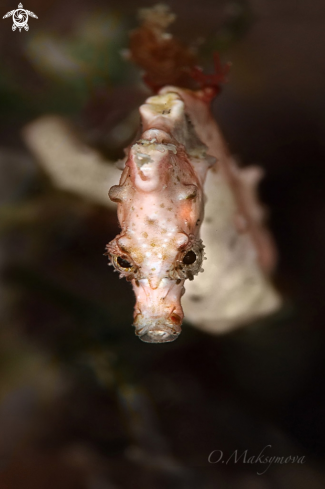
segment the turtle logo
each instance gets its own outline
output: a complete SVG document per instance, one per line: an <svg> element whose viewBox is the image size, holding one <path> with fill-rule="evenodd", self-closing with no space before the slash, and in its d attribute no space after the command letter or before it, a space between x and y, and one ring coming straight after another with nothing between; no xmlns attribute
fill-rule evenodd
<svg viewBox="0 0 325 489"><path fill-rule="evenodd" d="M3 17L3 19L12 16L13 21L12 30L14 31L18 28L20 33L22 28L23 28L27 31L29 30L28 21L28 17L30 16L35 18L38 19L38 17L32 12L28 10L23 9L23 5L19 2L18 9L7 12Z"/></svg>

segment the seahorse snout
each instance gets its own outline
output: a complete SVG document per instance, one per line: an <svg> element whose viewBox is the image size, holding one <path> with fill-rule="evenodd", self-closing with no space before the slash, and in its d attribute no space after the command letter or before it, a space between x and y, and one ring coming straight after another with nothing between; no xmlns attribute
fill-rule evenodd
<svg viewBox="0 0 325 489"><path fill-rule="evenodd" d="M137 292L137 303L135 307L134 324L136 330L135 332L142 341L152 343L161 343L175 341L181 332L181 325L184 316L180 301L183 290L183 283L178 284L174 281L167 279L163 279L159 287L154 289L150 287L146 280L136 286Z"/></svg>
<svg viewBox="0 0 325 489"><path fill-rule="evenodd" d="M162 343L171 342L177 339L181 331L181 327L182 319L178 314L173 313L167 318L162 317L158 318L151 318L150 322L146 322L142 316L138 315L135 320L134 324L136 328L136 333L142 341L149 343Z"/></svg>

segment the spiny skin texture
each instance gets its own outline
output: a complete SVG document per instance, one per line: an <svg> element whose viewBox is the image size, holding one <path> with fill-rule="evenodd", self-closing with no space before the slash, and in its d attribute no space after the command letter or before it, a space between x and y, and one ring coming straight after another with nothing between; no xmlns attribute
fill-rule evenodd
<svg viewBox="0 0 325 489"><path fill-rule="evenodd" d="M203 186L208 168L215 163L215 159L207 154L206 147L198 138L185 111L185 105L180 96L171 89L165 93L149 98L144 105L140 107L143 129L142 137L128 149L127 161L118 186L113 186L109 192L110 199L118 203L118 218L122 229L120 234L107 245L107 252L115 268L132 283L136 298L134 314L134 323L137 335L145 342L164 342L173 341L179 335L184 314L181 305L181 297L185 291L184 283L187 278L191 280L201 269L204 247L199 237L200 225L203 219L204 207Z"/></svg>

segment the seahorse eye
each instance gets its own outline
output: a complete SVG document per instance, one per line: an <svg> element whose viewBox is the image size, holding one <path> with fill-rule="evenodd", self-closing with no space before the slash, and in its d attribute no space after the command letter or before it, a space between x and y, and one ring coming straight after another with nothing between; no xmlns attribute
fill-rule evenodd
<svg viewBox="0 0 325 489"><path fill-rule="evenodd" d="M191 250L186 253L187 254L183 257L183 261L182 259L184 265L190 265L194 263L195 263L197 257L194 251L192 250Z"/></svg>
<svg viewBox="0 0 325 489"><path fill-rule="evenodd" d="M132 267L132 264L128 261L120 256L117 257L117 262L120 267L126 269L128 269Z"/></svg>

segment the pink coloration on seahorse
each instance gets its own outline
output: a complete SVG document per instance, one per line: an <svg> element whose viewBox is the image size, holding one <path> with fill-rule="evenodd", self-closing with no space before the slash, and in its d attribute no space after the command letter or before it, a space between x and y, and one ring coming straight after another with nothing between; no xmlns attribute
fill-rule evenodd
<svg viewBox="0 0 325 489"><path fill-rule="evenodd" d="M203 219L204 207L203 186L208 168L215 163L215 159L207 154L206 147L198 138L186 113L184 101L172 89L162 94L151 97L140 107L143 129L142 137L128 149L128 155L125 167L118 185L111 188L108 194L111 200L118 203L118 217L122 230L120 234L107 245L107 253L116 269L132 283L136 298L134 321L137 335L145 342L172 342L180 333L184 314L181 305L181 297L185 291L184 284L186 279L192 280L196 274L202 270L203 244L199 237L200 225Z"/></svg>
<svg viewBox="0 0 325 489"><path fill-rule="evenodd" d="M280 306L280 300L267 277L275 265L275 249L269 234L263 223L263 212L256 195L256 185L262 172L256 167L240 169L231 157L223 138L210 110L210 103L216 92L212 86L196 91L168 86L160 90L159 94L150 98L140 108L143 130L141 138L128 149L126 163L119 185L111 187L109 194L111 200L118 203L118 216L122 231L107 247L107 253L116 269L132 283L136 297L134 320L137 335L144 341L156 343L173 341L180 333L184 315L181 303L185 280L192 280L201 270L204 245L200 238L200 229L204 216L204 187L207 194L207 218L202 227L202 234L207 246L207 272L188 285L190 296L183 301L188 319L199 327L214 332L229 329L274 311Z"/></svg>

